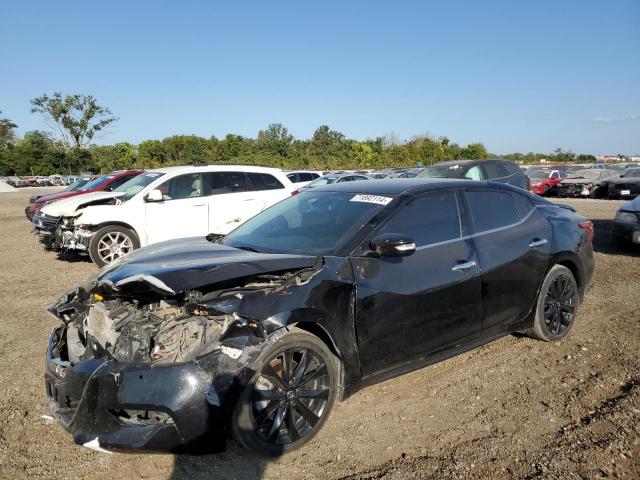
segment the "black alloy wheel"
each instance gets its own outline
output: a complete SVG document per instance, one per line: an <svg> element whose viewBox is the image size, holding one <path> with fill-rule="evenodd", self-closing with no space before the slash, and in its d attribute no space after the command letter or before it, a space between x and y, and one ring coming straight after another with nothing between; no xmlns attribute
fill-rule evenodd
<svg viewBox="0 0 640 480"><path fill-rule="evenodd" d="M320 429L326 420L335 401L339 374L339 361L327 346L317 337L307 332L294 328L265 349L254 364L255 373L253 379L244 389L234 409L231 420L231 428L235 438L247 448L259 454L272 457L297 449L309 441Z"/></svg>
<svg viewBox="0 0 640 480"><path fill-rule="evenodd" d="M571 325L576 313L576 308L575 300L577 293L575 286L575 282L565 274L559 274L552 282L547 291L544 306L544 323L550 333L554 335L562 335Z"/></svg>
<svg viewBox="0 0 640 480"><path fill-rule="evenodd" d="M309 433L323 416L329 399L330 385L329 373L326 364L314 351L308 348L292 348L285 350L266 363L253 387L252 396L252 412L255 430L264 441L278 445L291 444Z"/></svg>
<svg viewBox="0 0 640 480"><path fill-rule="evenodd" d="M544 279L533 315L533 325L526 332L529 336L545 341L556 341L562 339L569 331L575 321L580 299L577 282L572 272L565 265L554 265L549 271Z"/></svg>

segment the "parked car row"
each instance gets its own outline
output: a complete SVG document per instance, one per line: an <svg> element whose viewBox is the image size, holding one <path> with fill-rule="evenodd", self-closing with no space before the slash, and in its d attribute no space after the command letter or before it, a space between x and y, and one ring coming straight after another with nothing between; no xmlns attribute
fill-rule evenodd
<svg viewBox="0 0 640 480"><path fill-rule="evenodd" d="M531 182L530 191L539 195L550 195L562 197L589 198L611 198L616 199L632 198L640 194L640 169L634 164L623 165L616 168L609 168L596 164L587 169L579 166L564 167L560 166L538 167L528 169L526 173Z"/></svg>
<svg viewBox="0 0 640 480"><path fill-rule="evenodd" d="M16 188L35 186L66 186L72 184L82 176L74 175L68 175L66 176L54 174L55 175L43 176L0 176L0 181L4 182Z"/></svg>

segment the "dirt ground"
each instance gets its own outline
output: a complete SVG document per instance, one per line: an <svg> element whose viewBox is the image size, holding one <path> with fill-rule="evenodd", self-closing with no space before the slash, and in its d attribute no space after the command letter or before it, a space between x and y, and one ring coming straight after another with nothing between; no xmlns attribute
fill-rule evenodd
<svg viewBox="0 0 640 480"><path fill-rule="evenodd" d="M55 253L43 251L22 212L32 189L0 194L0 366L0 478L165 478L182 479L219 478L386 479L446 477L483 478L640 478L640 302L640 252L619 250L610 238L610 221L621 202L593 200L566 201L596 223L597 270L571 335L556 345L513 335L461 356L363 390L335 408L323 430L306 448L272 461L257 460L232 443L227 453L200 457L166 455L102 454L73 444L72 439L59 425L41 416L48 413L43 383L43 368L46 340L56 321L45 314L45 306L93 271L93 264L79 258L60 260Z"/></svg>

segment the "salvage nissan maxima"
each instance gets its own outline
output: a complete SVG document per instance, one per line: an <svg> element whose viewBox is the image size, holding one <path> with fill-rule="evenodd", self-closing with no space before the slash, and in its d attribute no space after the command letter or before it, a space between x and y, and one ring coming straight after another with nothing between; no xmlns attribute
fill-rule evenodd
<svg viewBox="0 0 640 480"><path fill-rule="evenodd" d="M561 206L509 185L459 180L404 179L381 182L351 182L312 189L276 204L227 234L179 240L151 245L113 261L48 308L61 323L52 331L47 348L46 388L52 414L73 435L76 443L116 450L197 451L222 448L228 433L255 453L272 456L296 449L310 440L324 424L334 404L366 386L448 358L517 331L548 342L562 339L571 328L594 268L592 245L593 225L570 207Z"/></svg>

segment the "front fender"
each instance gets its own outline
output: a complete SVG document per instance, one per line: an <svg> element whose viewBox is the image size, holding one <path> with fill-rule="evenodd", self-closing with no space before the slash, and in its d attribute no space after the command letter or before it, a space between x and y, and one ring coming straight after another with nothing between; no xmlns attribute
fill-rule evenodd
<svg viewBox="0 0 640 480"><path fill-rule="evenodd" d="M140 241L140 245L143 246L147 244L147 240L145 231L143 221L130 214L128 210L121 205L98 205L85 208L76 219L76 225L81 225L90 227L93 231L108 225L121 225L134 231Z"/></svg>

